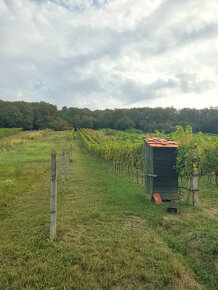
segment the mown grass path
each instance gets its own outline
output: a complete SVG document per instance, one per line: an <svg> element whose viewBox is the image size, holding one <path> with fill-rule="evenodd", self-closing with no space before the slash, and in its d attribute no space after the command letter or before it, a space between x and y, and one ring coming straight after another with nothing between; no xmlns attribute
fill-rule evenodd
<svg viewBox="0 0 218 290"><path fill-rule="evenodd" d="M112 170L104 165L99 163L82 148L80 141L76 141L71 159L70 171L66 181L64 191L61 182L61 166L58 167L58 196L57 237L54 242L49 240L49 197L50 175L49 170L45 171L40 178L8 205L8 216L0 222L0 258L2 262L0 272L0 289L122 289L200 289L200 285L195 281L189 268L185 266L180 255L173 252L158 234L157 230L152 228L152 221L156 224L165 210L165 206L159 207L145 200L143 196L143 186L130 183L127 179L116 176Z"/></svg>

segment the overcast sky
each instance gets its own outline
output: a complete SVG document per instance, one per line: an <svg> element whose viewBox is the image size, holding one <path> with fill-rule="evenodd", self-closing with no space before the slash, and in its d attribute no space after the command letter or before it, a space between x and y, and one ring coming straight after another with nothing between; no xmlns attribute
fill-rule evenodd
<svg viewBox="0 0 218 290"><path fill-rule="evenodd" d="M62 106L96 109L141 107L146 106L173 106L177 108L188 107L202 108L218 105L218 0L213 0L0 0L0 99L11 101L19 100L32 101L43 101Z"/></svg>

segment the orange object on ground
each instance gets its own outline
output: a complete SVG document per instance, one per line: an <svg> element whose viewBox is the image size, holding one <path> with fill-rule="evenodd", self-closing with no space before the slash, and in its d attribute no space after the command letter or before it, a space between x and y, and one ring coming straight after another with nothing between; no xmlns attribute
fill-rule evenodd
<svg viewBox="0 0 218 290"><path fill-rule="evenodd" d="M154 195L153 193L153 198L156 204L158 204L162 203L162 200L159 193L155 193Z"/></svg>

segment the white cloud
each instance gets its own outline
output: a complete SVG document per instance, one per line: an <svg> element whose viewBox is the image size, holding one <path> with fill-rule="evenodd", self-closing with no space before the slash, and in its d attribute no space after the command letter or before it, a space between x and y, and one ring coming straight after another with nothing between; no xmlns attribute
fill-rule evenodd
<svg viewBox="0 0 218 290"><path fill-rule="evenodd" d="M92 109L140 106L149 106L202 107L217 106L218 80L217 72L218 44L217 34L218 30L218 6L216 0L106 0L1 0L0 5L0 99L9 100L44 101L55 103L60 107L65 105L69 106L88 107Z"/></svg>

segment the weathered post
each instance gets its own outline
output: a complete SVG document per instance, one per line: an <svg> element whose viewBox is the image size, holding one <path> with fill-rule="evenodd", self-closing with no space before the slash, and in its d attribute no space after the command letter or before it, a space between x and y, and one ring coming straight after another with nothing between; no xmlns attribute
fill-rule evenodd
<svg viewBox="0 0 218 290"><path fill-rule="evenodd" d="M71 141L70 148L70 156L72 156L73 147L73 143Z"/></svg>
<svg viewBox="0 0 218 290"><path fill-rule="evenodd" d="M192 193L192 180L190 176L188 182L187 197L186 201L189 205L191 203Z"/></svg>
<svg viewBox="0 0 218 290"><path fill-rule="evenodd" d="M65 154L63 151L62 156L62 182L64 186L65 178Z"/></svg>
<svg viewBox="0 0 218 290"><path fill-rule="evenodd" d="M69 151L68 162L68 170L70 166L70 156L71 156Z"/></svg>
<svg viewBox="0 0 218 290"><path fill-rule="evenodd" d="M66 163L67 169L67 173L68 175L70 161L70 153L67 153L67 159L66 157L67 161L66 159L67 165Z"/></svg>
<svg viewBox="0 0 218 290"><path fill-rule="evenodd" d="M196 169L194 169L193 174L193 206L198 207L199 207L199 203L198 190L199 192L198 187L198 170Z"/></svg>
<svg viewBox="0 0 218 290"><path fill-rule="evenodd" d="M56 184L56 152L54 149L51 154L51 179L50 198L50 219L51 217L50 224L50 236L52 240L55 237L56 233L56 189L57 191Z"/></svg>

